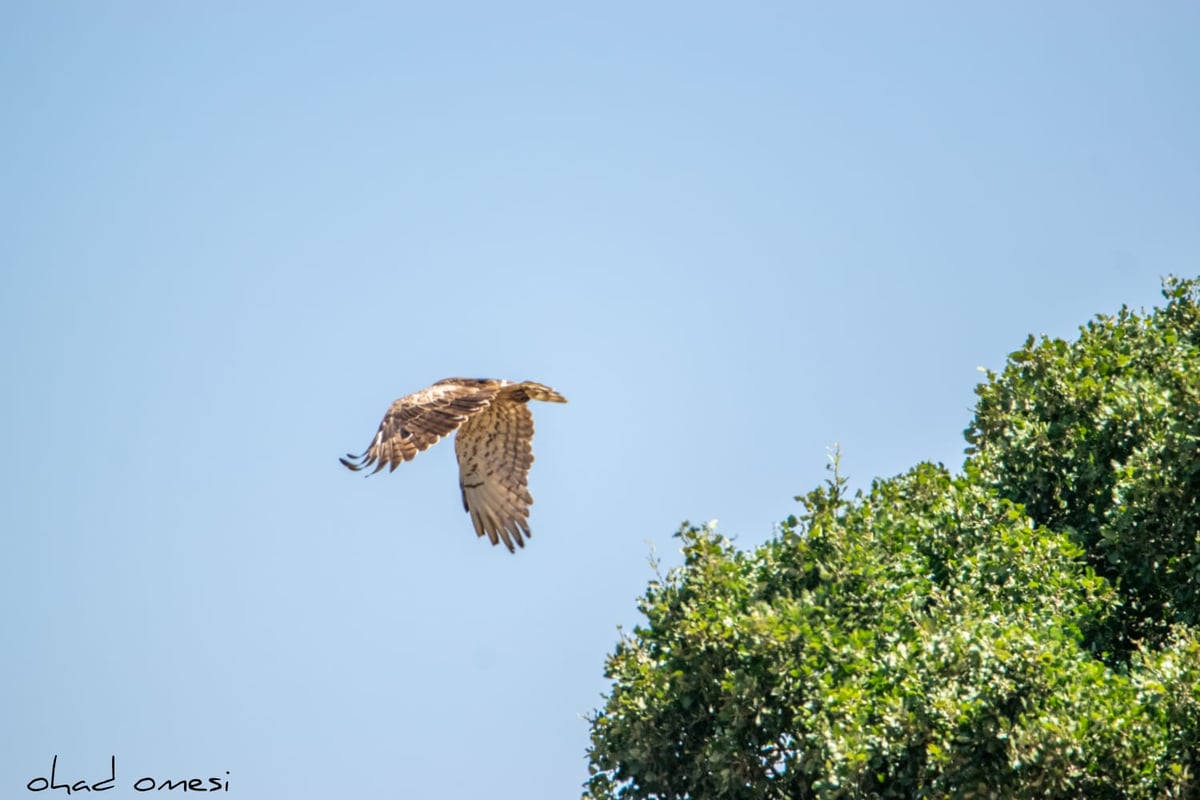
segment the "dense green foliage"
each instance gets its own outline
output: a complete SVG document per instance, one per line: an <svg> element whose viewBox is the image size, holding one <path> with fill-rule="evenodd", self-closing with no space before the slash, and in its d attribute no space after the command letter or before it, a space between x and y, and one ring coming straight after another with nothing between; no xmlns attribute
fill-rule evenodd
<svg viewBox="0 0 1200 800"><path fill-rule="evenodd" d="M1115 317L1101 316L1084 327L1072 345L1057 339L1028 340L1023 349L1012 354L1004 371L978 387L977 415L966 433L981 478L1018 504L1039 524L1072 532L1087 549L1094 567L1119 587L1121 604L1106 635L1096 633L1096 649L1126 652L1139 640L1162 641L1173 623L1200 623L1200 306L1197 302L1199 283L1168 280L1163 290L1168 304L1144 317L1123 308Z"/></svg>
<svg viewBox="0 0 1200 800"><path fill-rule="evenodd" d="M1200 405L1200 328L1196 283L1168 281L1166 306L1143 317L1126 311L1091 322L1075 343L1032 340L980 388L977 415L967 434L973 450L960 476L926 463L848 498L835 466L829 484L800 498L804 511L783 521L775 538L750 552L738 550L712 528L681 528L685 564L652 582L639 606L647 621L621 640L606 667L613 686L604 707L593 715L589 798L1200 797L1200 635L1196 634L1199 510L1195 507Z"/></svg>

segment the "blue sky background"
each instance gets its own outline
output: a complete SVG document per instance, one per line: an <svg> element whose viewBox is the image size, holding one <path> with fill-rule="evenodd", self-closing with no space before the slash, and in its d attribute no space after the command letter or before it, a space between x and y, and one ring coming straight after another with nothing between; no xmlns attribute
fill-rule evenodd
<svg viewBox="0 0 1200 800"><path fill-rule="evenodd" d="M117 755L117 800L140 778L227 777L230 797L560 798L576 796L586 774L587 712L601 704L603 662L650 577L648 541L673 565L678 522L712 520L747 547L763 540L823 476L827 448L838 441L855 487L927 459L959 466L979 365L998 369L1029 332L1068 336L1093 314L1157 303L1160 275L1200 272L1200 7L1193 3L678 3L532 4L20 2L0 4L0 316L4 460L0 464L0 634L0 795L18 798L58 753L62 778L99 780ZM453 447L446 442L390 475L365 480L342 469L336 457L363 449L392 399L451 375L541 380L565 393L569 406L537 405L531 546L513 556L476 538L459 502Z"/></svg>

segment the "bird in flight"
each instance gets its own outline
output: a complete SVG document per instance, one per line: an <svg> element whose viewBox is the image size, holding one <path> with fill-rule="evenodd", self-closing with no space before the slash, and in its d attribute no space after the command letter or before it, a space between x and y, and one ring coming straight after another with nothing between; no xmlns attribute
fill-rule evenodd
<svg viewBox="0 0 1200 800"><path fill-rule="evenodd" d="M374 466L371 475L388 466L390 471L456 430L455 448L459 467L459 481L464 508L470 514L477 536L487 535L493 546L503 541L511 553L531 535L528 523L529 507L534 501L526 486L532 460L533 419L527 404L531 400L564 403L568 400L553 389L538 383L488 379L448 378L395 401L388 410L370 446L360 456L349 454L339 461L350 470L359 471Z"/></svg>

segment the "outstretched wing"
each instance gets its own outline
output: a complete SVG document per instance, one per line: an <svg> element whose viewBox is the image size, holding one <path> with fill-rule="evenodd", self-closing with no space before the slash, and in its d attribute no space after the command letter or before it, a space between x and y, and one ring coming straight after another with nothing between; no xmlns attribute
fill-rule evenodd
<svg viewBox="0 0 1200 800"><path fill-rule="evenodd" d="M401 462L409 461L485 409L494 401L502 385L500 380L447 379L395 401L385 415L374 439L366 451L357 456L350 454L340 460L343 465L354 471L366 469L375 464L372 475L387 466L393 471Z"/></svg>
<svg viewBox="0 0 1200 800"><path fill-rule="evenodd" d="M493 403L467 420L456 436L455 447L460 469L460 483L464 507L470 515L478 537L486 534L494 546L501 539L512 553L515 545L524 547L524 537L529 537L528 515L533 499L527 488L528 473L533 460L532 448L533 420L525 399L515 399L508 393L502 393Z"/></svg>

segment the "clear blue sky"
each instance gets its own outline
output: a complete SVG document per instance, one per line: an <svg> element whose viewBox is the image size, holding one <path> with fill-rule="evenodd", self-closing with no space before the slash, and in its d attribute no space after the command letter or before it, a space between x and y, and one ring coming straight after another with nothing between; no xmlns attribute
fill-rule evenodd
<svg viewBox="0 0 1200 800"><path fill-rule="evenodd" d="M0 797L18 798L58 753L61 778L101 780L117 756L116 799L134 797L137 778L228 777L230 798L559 798L575 796L586 775L587 712L601 703L603 662L650 577L648 541L673 565L678 522L712 520L746 546L762 541L823 476L827 447L840 441L854 486L929 459L959 466L980 365L997 369L1030 332L1068 336L1093 314L1156 303L1162 273L1200 273L1200 7L1193 3L749 3L500 4L14 2L0 4L0 315L4 458L0 476L0 634ZM392 399L450 375L541 380L565 393L569 406L536 406L533 541L515 557L476 538L460 505L452 446L445 442L394 473L365 480L342 469L336 457L363 448Z"/></svg>

